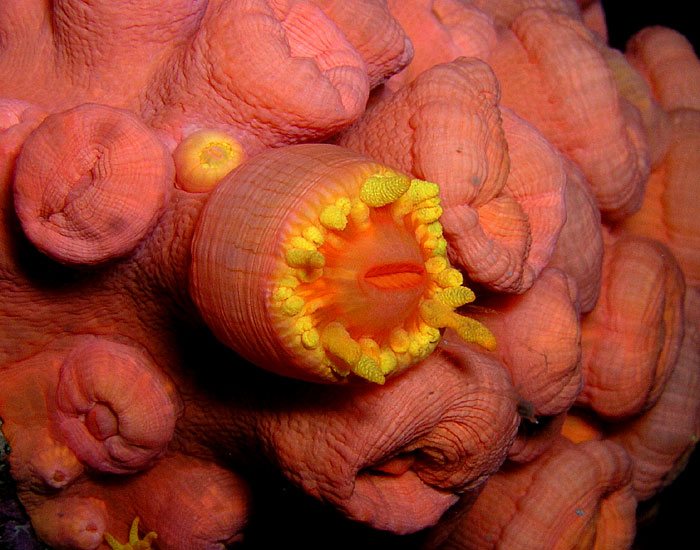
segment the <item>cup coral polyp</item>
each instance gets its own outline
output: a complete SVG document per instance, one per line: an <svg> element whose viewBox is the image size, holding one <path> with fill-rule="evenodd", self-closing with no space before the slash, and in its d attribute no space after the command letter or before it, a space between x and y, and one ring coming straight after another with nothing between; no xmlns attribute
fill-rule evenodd
<svg viewBox="0 0 700 550"><path fill-rule="evenodd" d="M452 327L466 340L474 341L492 350L496 341L484 325L452 311L474 300L474 293L463 285L462 273L450 267L440 221L439 186L407 176L333 145L307 145L266 152L250 160L221 182L204 207L194 239L190 291L201 313L218 338L254 363L280 373L313 380L342 381L351 373L379 384L388 377L429 356L441 338L441 328Z"/></svg>

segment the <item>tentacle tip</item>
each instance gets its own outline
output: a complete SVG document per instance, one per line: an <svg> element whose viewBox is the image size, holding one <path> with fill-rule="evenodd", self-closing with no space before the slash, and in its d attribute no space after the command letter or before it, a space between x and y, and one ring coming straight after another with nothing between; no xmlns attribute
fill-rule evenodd
<svg viewBox="0 0 700 550"><path fill-rule="evenodd" d="M385 383L386 379L379 364L370 357L366 355L362 355L357 364L353 366L352 371L358 376L378 385L382 385Z"/></svg>
<svg viewBox="0 0 700 550"><path fill-rule="evenodd" d="M173 156L176 169L176 180L179 187L186 191L195 193L211 191L221 179L245 160L246 156L242 146L235 138L221 131L209 130L200 130L190 135L181 142L174 151Z"/></svg>
<svg viewBox="0 0 700 550"><path fill-rule="evenodd" d="M480 343L480 345L489 351L495 351L497 348L497 343L494 336L492 339L486 342L482 343Z"/></svg>
<svg viewBox="0 0 700 550"><path fill-rule="evenodd" d="M471 301L471 291L457 294L464 294L460 297L451 295L443 296L444 292L436 294L435 299L425 300L420 306L420 313L425 323L429 326L437 329L448 328L454 329L464 341L477 344L489 351L494 351L497 346L496 338L488 328L477 320L458 314L454 309L460 305L464 305L464 300ZM445 290L455 290L466 287L455 286Z"/></svg>
<svg viewBox="0 0 700 550"><path fill-rule="evenodd" d="M467 319L470 321L466 327L458 332L461 338L467 342L475 343L488 351L495 351L497 347L497 342L495 337L487 327L470 318L463 317L463 319Z"/></svg>
<svg viewBox="0 0 700 550"><path fill-rule="evenodd" d="M363 184L360 191L360 197L361 201L371 207L377 208L392 203L409 190L410 184L410 180L406 177L393 174L376 174L367 178Z"/></svg>

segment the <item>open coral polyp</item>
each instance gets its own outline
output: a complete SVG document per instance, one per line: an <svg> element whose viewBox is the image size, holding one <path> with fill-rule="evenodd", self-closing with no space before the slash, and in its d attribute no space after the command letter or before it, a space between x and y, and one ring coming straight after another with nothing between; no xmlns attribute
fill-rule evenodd
<svg viewBox="0 0 700 550"><path fill-rule="evenodd" d="M285 375L314 380L341 381L351 373L381 384L387 375L395 375L428 356L437 345L443 328L452 327L464 338L492 350L497 343L487 328L470 318L457 315L452 310L474 300L474 293L462 284L463 276L449 265L440 221L441 210L438 185L409 177L370 160L330 145L305 145L270 151L251 159L218 185L204 208L194 236L190 291L199 310L217 338L257 365Z"/></svg>

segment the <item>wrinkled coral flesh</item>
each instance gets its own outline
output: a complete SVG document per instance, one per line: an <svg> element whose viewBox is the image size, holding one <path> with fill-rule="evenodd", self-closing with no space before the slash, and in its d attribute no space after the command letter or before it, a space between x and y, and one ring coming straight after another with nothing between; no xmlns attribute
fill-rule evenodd
<svg viewBox="0 0 700 550"><path fill-rule="evenodd" d="M700 216L700 62L689 39L660 25L639 31L621 52L608 44L605 7L599 0L245 0L110 2L4 0L0 5L0 418L6 458L19 500L40 542L58 550L210 550L249 544L273 547L297 538L311 548L374 546L429 549L630 549L634 543L637 517L684 470L700 436Z"/></svg>

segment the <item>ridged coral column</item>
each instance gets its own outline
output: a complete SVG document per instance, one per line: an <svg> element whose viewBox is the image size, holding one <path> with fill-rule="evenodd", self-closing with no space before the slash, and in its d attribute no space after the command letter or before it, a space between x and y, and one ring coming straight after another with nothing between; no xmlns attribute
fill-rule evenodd
<svg viewBox="0 0 700 550"><path fill-rule="evenodd" d="M68 445L81 461L100 471L116 473L134 472L150 466L164 451L173 434L181 406L177 392L172 382L154 366L146 353L133 346L101 338L85 336L66 358L60 370L56 396L56 422Z"/></svg>

